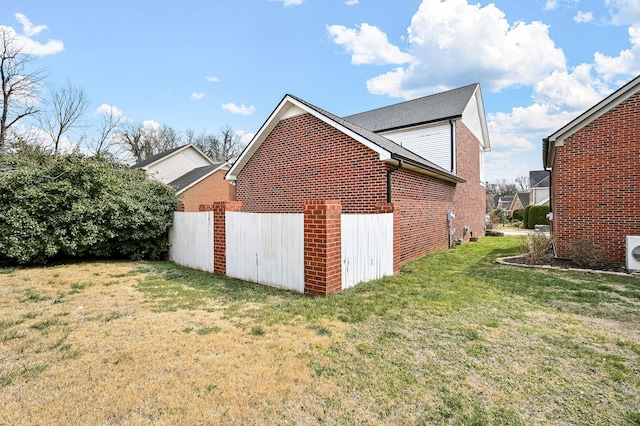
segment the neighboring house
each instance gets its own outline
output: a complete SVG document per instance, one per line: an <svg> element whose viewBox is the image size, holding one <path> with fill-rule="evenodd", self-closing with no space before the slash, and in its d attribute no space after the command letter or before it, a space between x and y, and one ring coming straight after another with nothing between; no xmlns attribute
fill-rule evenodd
<svg viewBox="0 0 640 426"><path fill-rule="evenodd" d="M495 205L496 203L496 209L501 209L507 217L511 214L511 207L514 201L515 197L515 196L510 195L512 196L498 196Z"/></svg>
<svg viewBox="0 0 640 426"><path fill-rule="evenodd" d="M532 205L549 205L549 197L550 175L548 170L540 170L538 171L529 171L529 203Z"/></svg>
<svg viewBox="0 0 640 426"><path fill-rule="evenodd" d="M509 210L512 215L515 210L521 210L528 206L529 204L530 195L529 192L518 192L514 197Z"/></svg>
<svg viewBox="0 0 640 426"><path fill-rule="evenodd" d="M187 144L155 155L131 167L142 169L152 178L173 187L181 199L180 211L197 212L200 204L209 204L216 201L224 201L235 200L235 186L223 178L231 166L227 163L215 163L208 157L193 145Z"/></svg>
<svg viewBox="0 0 640 426"><path fill-rule="evenodd" d="M237 199L242 202L242 211L262 213L301 213L306 200L340 200L343 214L371 214L379 212L379 207L391 202L399 224L394 231L394 256L400 264L450 246L455 238L468 240L472 233L477 237L483 235L485 223L485 188L483 184L483 155L490 147L480 85L473 85L341 118L292 95L285 95L225 177L236 183ZM449 228L448 219L450 211L456 215Z"/></svg>
<svg viewBox="0 0 640 426"><path fill-rule="evenodd" d="M640 91L640 75L543 140L543 161L545 169L551 169L550 183L551 189L552 230L557 257L569 258L568 249L571 243L586 238L603 247L605 261L625 262L625 236L640 235Z"/></svg>

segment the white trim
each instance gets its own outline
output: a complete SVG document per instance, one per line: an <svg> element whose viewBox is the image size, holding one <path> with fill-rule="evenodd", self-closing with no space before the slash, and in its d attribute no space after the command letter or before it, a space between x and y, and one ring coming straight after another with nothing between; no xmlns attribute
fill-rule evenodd
<svg viewBox="0 0 640 426"><path fill-rule="evenodd" d="M554 133L547 138L549 143L553 143L553 151L557 147L563 146L563 141L611 110L637 93L640 89L640 75L629 82L583 113Z"/></svg>
<svg viewBox="0 0 640 426"><path fill-rule="evenodd" d="M239 173L281 119L299 115L303 113L308 113L352 138L378 154L381 161L391 160L391 153L361 136L293 98L289 95L286 95L262 126L234 164L224 178L230 180L236 180Z"/></svg>
<svg viewBox="0 0 640 426"><path fill-rule="evenodd" d="M144 166L139 169L146 171L152 166L162 162L167 159L172 157L185 150L188 148L192 148L204 158L209 161L212 166L216 163L202 152L202 151L192 144L187 144L173 152L156 160L155 161Z"/></svg>

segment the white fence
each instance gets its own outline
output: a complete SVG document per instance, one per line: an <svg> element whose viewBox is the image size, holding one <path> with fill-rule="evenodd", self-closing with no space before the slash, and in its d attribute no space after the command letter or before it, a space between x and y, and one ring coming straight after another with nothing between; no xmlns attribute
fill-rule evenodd
<svg viewBox="0 0 640 426"><path fill-rule="evenodd" d="M368 281L388 275L393 275L393 213L385 214L364 215L356 214L342 214L341 219L342 251L342 289L351 287L359 283Z"/></svg>
<svg viewBox="0 0 640 426"><path fill-rule="evenodd" d="M304 293L304 214L262 214L238 212L226 212L226 275L245 280ZM341 215L342 275L342 288L346 289L357 284L393 274L393 214L363 215L345 214ZM213 272L214 264L213 212L175 212L173 225L170 230L170 259L178 264L196 269Z"/></svg>
<svg viewBox="0 0 640 426"><path fill-rule="evenodd" d="M304 289L304 214L264 214L237 212L226 212L226 275L245 280L287 289L303 293Z"/></svg>
<svg viewBox="0 0 640 426"><path fill-rule="evenodd" d="M213 212L175 212L174 217L173 225L170 229L170 233L169 237L171 245L169 254L171 260L178 264L192 268L206 271L213 272L214 268L214 259L213 252L214 248L213 235Z"/></svg>

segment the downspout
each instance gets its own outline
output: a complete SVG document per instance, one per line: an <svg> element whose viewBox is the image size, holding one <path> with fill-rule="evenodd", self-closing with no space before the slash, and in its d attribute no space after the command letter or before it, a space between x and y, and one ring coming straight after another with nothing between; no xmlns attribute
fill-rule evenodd
<svg viewBox="0 0 640 426"><path fill-rule="evenodd" d="M398 164L395 166L387 170L387 203L391 203L392 201L392 188L391 177L391 173L401 168L403 164L402 160L398 160Z"/></svg>

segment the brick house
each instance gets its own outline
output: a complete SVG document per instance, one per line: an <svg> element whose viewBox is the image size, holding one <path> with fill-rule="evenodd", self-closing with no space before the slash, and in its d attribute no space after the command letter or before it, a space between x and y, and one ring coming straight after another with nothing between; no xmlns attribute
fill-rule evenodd
<svg viewBox="0 0 640 426"><path fill-rule="evenodd" d="M301 213L307 200L335 200L341 202L342 214L373 214L391 208L394 213L394 265L399 265L432 252L453 246L456 239L468 241L472 235L478 237L484 234L486 197L483 179L483 155L490 147L480 85L473 84L461 88L341 118L292 95L284 97L228 172L226 178L236 183L237 200L242 202L243 211L259 213ZM447 220L450 212L456 214L451 223Z"/></svg>
<svg viewBox="0 0 640 426"><path fill-rule="evenodd" d="M550 181L551 193L552 229L556 255L561 258L569 258L568 248L572 242L586 237L603 248L604 260L611 262L625 262L625 237L629 235L640 235L640 216L637 211L640 204L640 75L560 129L543 140L543 159L544 167L551 170Z"/></svg>
<svg viewBox="0 0 640 426"><path fill-rule="evenodd" d="M171 186L181 198L181 204L178 211L197 212L200 204L208 204L218 201L234 201L236 197L235 192L235 186L224 178L231 165L225 162L217 163L213 161L193 145L188 144L155 155L131 167L144 170L150 177Z"/></svg>

